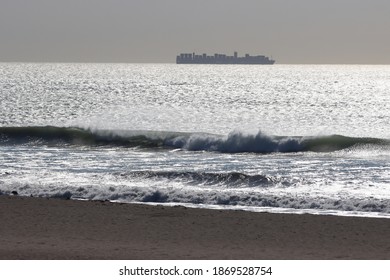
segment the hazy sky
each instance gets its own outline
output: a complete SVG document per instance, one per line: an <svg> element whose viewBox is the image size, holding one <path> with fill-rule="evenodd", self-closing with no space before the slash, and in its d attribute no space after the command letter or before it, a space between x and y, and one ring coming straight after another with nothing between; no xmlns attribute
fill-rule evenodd
<svg viewBox="0 0 390 280"><path fill-rule="evenodd" d="M236 50L241 54L245 53L270 55L280 63L357 63L390 64L390 0L215 0L21 0L0 0L0 61L135 62L174 62L177 53L184 52L213 53L217 52L231 54Z"/></svg>

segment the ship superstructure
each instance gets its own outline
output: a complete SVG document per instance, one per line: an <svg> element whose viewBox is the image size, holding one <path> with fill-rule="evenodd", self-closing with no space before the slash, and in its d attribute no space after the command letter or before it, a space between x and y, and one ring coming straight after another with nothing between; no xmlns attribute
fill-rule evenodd
<svg viewBox="0 0 390 280"><path fill-rule="evenodd" d="M229 56L225 54L219 54L217 53L211 56L204 53L200 55L195 53L182 53L176 57L176 63L179 64L274 64L275 60L269 58L263 55L252 56L246 53L244 57L239 57L236 51L233 56Z"/></svg>

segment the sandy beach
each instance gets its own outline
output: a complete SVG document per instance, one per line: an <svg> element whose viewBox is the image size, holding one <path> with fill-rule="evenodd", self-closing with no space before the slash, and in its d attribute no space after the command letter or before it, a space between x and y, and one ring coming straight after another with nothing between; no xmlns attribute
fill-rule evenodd
<svg viewBox="0 0 390 280"><path fill-rule="evenodd" d="M1 195L0 200L0 259L227 259L390 259L390 219L306 215L257 213L238 211L195 209L180 207L170 207L114 203L98 201L82 201L24 197Z"/></svg>

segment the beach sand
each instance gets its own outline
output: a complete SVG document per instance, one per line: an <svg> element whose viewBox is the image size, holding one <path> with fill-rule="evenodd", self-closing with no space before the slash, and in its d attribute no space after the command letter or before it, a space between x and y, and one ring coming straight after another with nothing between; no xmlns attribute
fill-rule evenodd
<svg viewBox="0 0 390 280"><path fill-rule="evenodd" d="M181 207L170 207L90 201L83 201L22 197L1 195L0 200L0 259L182 259L362 259L390 259L390 219L284 214L257 213L242 211L196 209Z"/></svg>

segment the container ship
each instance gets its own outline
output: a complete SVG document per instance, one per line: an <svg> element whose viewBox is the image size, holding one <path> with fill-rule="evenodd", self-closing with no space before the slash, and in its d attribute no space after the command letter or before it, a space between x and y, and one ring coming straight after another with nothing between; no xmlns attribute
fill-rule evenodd
<svg viewBox="0 0 390 280"><path fill-rule="evenodd" d="M210 56L205 53L200 55L193 53L182 53L176 57L176 63L179 64L271 64L271 65L275 63L275 60L269 58L263 55L252 56L246 53L244 57L239 57L236 51L233 56L229 56L225 54L220 54L216 53L216 54Z"/></svg>

